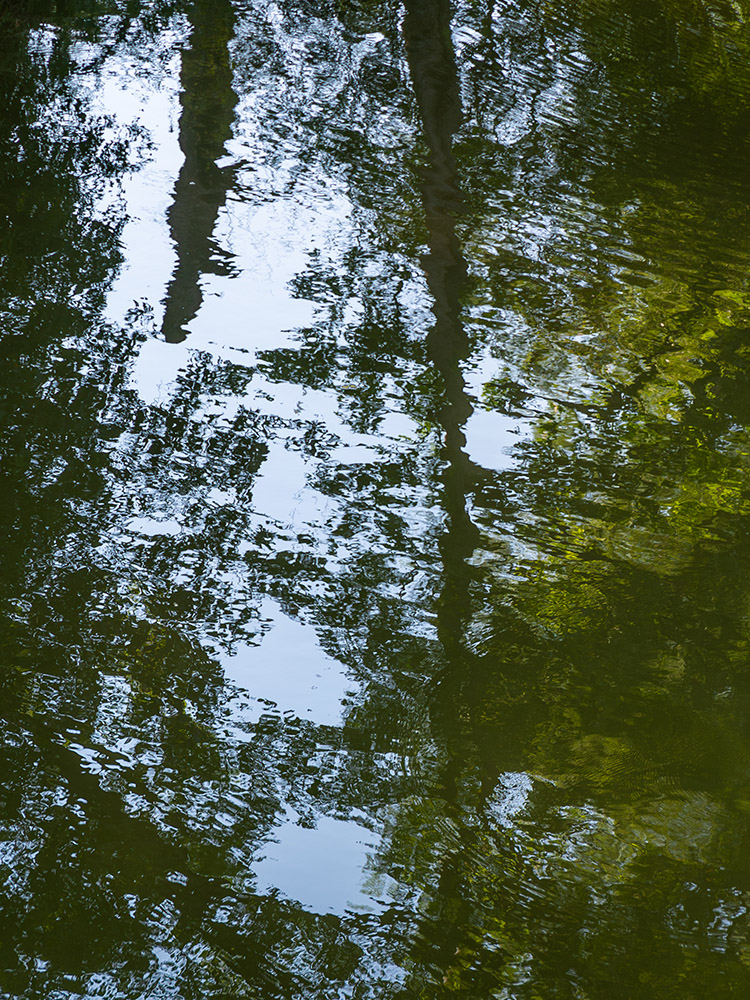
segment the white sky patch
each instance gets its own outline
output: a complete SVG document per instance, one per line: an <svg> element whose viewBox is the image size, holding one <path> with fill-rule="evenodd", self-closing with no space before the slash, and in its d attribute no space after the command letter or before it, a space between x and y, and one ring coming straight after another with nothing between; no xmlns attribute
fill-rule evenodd
<svg viewBox="0 0 750 1000"><path fill-rule="evenodd" d="M492 410L477 408L467 422L464 429L467 441L466 450L470 458L482 468L500 471L513 467L514 462L512 451L522 435L522 422L516 417L508 416Z"/></svg>
<svg viewBox="0 0 750 1000"><path fill-rule="evenodd" d="M264 854L254 867L260 891L278 890L282 895L298 901L306 908L319 913L332 912L342 916L347 910L372 910L390 879L373 880L367 871L369 859L375 849L375 834L354 822L323 816L317 819L315 828L302 827L292 818L274 830L274 840L264 845Z"/></svg>
<svg viewBox="0 0 750 1000"><path fill-rule="evenodd" d="M353 685L341 664L330 656L321 648L314 630L284 614L274 601L267 597L261 607L261 617L272 619L273 623L259 645L242 644L234 655L222 657L222 667L227 678L246 690L257 703L257 717L269 711L268 701L274 703L278 711L323 725L341 725L344 709L343 702Z"/></svg>

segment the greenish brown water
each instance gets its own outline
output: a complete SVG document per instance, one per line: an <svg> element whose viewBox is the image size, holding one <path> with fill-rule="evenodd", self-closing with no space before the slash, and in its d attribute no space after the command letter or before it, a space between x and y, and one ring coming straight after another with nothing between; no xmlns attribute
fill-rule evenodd
<svg viewBox="0 0 750 1000"><path fill-rule="evenodd" d="M0 7L0 525L0 996L9 1000L257 1000L486 1000L712 1000L750 995L750 4L715 0L485 0L377 2L13 0Z"/></svg>

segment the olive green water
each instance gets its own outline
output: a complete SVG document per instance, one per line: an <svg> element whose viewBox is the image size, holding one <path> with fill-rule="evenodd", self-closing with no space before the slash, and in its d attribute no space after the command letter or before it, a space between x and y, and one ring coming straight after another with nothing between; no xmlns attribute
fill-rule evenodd
<svg viewBox="0 0 750 1000"><path fill-rule="evenodd" d="M252 999L706 1000L750 997L750 7L747 0L382 0L197 0L184 2L8 0L0 15L0 546L0 996L12 1000Z"/></svg>

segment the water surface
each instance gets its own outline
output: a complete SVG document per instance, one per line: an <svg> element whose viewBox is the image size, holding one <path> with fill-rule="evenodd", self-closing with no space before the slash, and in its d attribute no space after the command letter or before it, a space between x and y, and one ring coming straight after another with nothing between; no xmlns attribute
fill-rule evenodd
<svg viewBox="0 0 750 1000"><path fill-rule="evenodd" d="M750 6L709 0L517 2L192 0L13 1L0 9L1 276L0 567L0 994L9 1000L271 998L682 999L745 997L750 989L750 283Z"/></svg>

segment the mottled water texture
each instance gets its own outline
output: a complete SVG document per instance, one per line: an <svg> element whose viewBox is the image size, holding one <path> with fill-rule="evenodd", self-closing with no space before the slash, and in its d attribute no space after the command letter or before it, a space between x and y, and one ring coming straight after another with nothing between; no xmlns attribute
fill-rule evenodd
<svg viewBox="0 0 750 1000"><path fill-rule="evenodd" d="M441 1000L720 1000L750 995L750 4L743 0L251 0L7 0L0 8L0 523L0 995L6 1000Z"/></svg>

